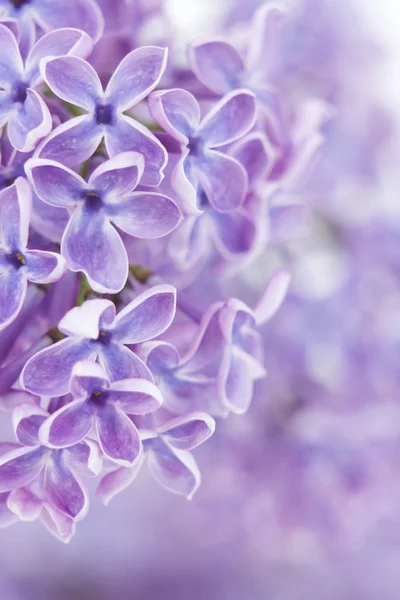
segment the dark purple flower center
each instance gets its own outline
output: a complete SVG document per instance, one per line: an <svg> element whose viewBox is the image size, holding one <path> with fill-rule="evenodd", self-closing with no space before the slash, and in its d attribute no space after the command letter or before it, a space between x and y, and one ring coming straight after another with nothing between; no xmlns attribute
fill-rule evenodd
<svg viewBox="0 0 400 600"><path fill-rule="evenodd" d="M86 208L91 212L96 212L100 210L102 206L103 203L101 198L99 194L95 191L86 191L83 198L85 202Z"/></svg>
<svg viewBox="0 0 400 600"><path fill-rule="evenodd" d="M203 145L204 147L203 140L200 138L195 136L189 139L188 148L192 156L199 156L204 153L203 152Z"/></svg>
<svg viewBox="0 0 400 600"><path fill-rule="evenodd" d="M22 103L26 102L28 85L26 83L22 82L18 82L14 87L13 92L13 101L17 103Z"/></svg>
<svg viewBox="0 0 400 600"><path fill-rule="evenodd" d="M209 206L209 202L207 197L203 189L200 189L198 193L198 200L199 208L203 210Z"/></svg>
<svg viewBox="0 0 400 600"><path fill-rule="evenodd" d="M110 105L97 105L95 111L95 117L97 125L110 125L113 120L113 107Z"/></svg>
<svg viewBox="0 0 400 600"><path fill-rule="evenodd" d="M14 251L6 255L6 259L14 268L18 270L19 269L23 266L26 265L26 259L22 253L18 251Z"/></svg>
<svg viewBox="0 0 400 600"><path fill-rule="evenodd" d="M28 4L29 4L31 0L10 0L10 3L17 9L21 8L23 5Z"/></svg>
<svg viewBox="0 0 400 600"><path fill-rule="evenodd" d="M97 406L103 406L106 404L107 394L105 391L98 390L94 390L96 391L93 391L89 399L89 401Z"/></svg>
<svg viewBox="0 0 400 600"><path fill-rule="evenodd" d="M99 342L101 345L106 346L110 343L111 339L111 333L104 331L100 330L98 338L97 337L96 342Z"/></svg>

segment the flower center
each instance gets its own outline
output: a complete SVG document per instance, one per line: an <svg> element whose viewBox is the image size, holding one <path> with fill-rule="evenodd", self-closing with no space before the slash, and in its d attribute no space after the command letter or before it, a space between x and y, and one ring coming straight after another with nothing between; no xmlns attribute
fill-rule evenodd
<svg viewBox="0 0 400 600"><path fill-rule="evenodd" d="M87 208L90 212L96 212L100 210L102 206L102 200L100 196L97 192L93 191L86 191L83 198Z"/></svg>
<svg viewBox="0 0 400 600"><path fill-rule="evenodd" d="M98 406L103 406L105 405L107 396L105 392L100 390L96 390L94 391L93 391L89 399L89 401L93 403Z"/></svg>
<svg viewBox="0 0 400 600"><path fill-rule="evenodd" d="M95 117L97 125L110 125L113 120L113 107L110 105L97 105L95 111Z"/></svg>
<svg viewBox="0 0 400 600"><path fill-rule="evenodd" d="M23 266L26 265L26 259L21 252L17 251L15 251L5 256L7 260L7 261L17 270Z"/></svg>
<svg viewBox="0 0 400 600"><path fill-rule="evenodd" d="M26 83L22 82L18 82L14 87L13 92L13 100L14 102L23 104L26 100L27 96L27 92L28 86Z"/></svg>
<svg viewBox="0 0 400 600"><path fill-rule="evenodd" d="M30 3L31 0L10 0L11 4L17 9L21 8L24 5Z"/></svg>
<svg viewBox="0 0 400 600"><path fill-rule="evenodd" d="M200 156L203 152L203 142L201 138L195 136L189 139L188 148L189 150L191 155L196 156Z"/></svg>

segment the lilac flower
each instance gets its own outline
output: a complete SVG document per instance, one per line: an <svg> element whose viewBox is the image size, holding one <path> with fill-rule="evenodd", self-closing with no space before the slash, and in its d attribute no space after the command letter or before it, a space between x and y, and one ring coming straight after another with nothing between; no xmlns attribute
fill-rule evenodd
<svg viewBox="0 0 400 600"><path fill-rule="evenodd" d="M65 260L57 253L38 250L27 250L27 245L31 207L31 190L29 185L23 178L18 178L15 184L0 192L0 329L4 328L16 317L22 306L26 293L28 281L35 283L50 283L60 279L66 268Z"/></svg>
<svg viewBox="0 0 400 600"><path fill-rule="evenodd" d="M28 361L21 375L21 380L25 388L35 394L50 396L60 396L68 392L70 379L74 365L77 361L87 359L94 360L98 359L113 381L137 377L152 380L152 376L143 361L123 344L136 344L153 338L164 332L170 325L175 315L176 289L169 285L158 285L144 292L134 299L116 316L114 304L108 300L89 300L82 305L69 311L59 323L59 329L69 337L38 353Z"/></svg>
<svg viewBox="0 0 400 600"><path fill-rule="evenodd" d="M182 358L173 344L161 340L142 344L138 351L150 369L163 395L166 406L173 412L184 413L190 409L206 411L214 416L226 416L230 411L240 414L248 410L253 394L253 386L255 381L265 376L263 361L262 339L257 327L271 319L282 303L287 291L290 280L288 273L283 270L277 270L270 278L257 305L253 311L242 302L236 299L212 304L204 314L188 349Z"/></svg>
<svg viewBox="0 0 400 600"><path fill-rule="evenodd" d="M248 192L245 198L245 202L237 210L228 213L215 210L210 204L204 202L203 213L199 216L187 216L184 223L175 231L169 244L170 255L177 264L183 266L193 266L209 257L212 246L224 260L234 264L234 268L243 268L243 261L248 261L261 252L267 240L269 231L264 198L260 198L259 189L266 187L265 182L273 167L275 157L275 153L266 136L259 132L249 134L240 140L231 147L229 153L246 170L248 182Z"/></svg>
<svg viewBox="0 0 400 600"><path fill-rule="evenodd" d="M187 497L191 499L201 483L201 475L197 465L190 451L206 441L213 433L215 429L215 420L205 413L192 413L184 416L171 419L157 427L141 431L141 435L144 448L152 474L161 485L170 491ZM99 486L97 493L98 497L107 505L114 495L127 487L135 479L141 465L136 465L132 468L120 468L104 476Z"/></svg>
<svg viewBox="0 0 400 600"><path fill-rule="evenodd" d="M242 204L247 188L247 175L240 163L233 158L224 154L217 149L233 142L244 136L253 127L255 120L255 106L253 94L245 91L232 92L215 105L202 121L199 103L193 95L181 88L151 93L149 99L149 109L155 120L174 138L181 144L182 159L177 165L172 176L173 184L180 195L188 195L196 204L196 191L204 190L204 200L208 200L214 209L224 213L234 211ZM202 202L199 208L203 208Z"/></svg>
<svg viewBox="0 0 400 600"><path fill-rule="evenodd" d="M201 83L218 95L223 95L233 90L244 88L252 91L262 107L268 111L275 110L277 100L275 90L267 83L273 63L273 57L277 34L283 17L285 13L283 7L273 4L264 4L255 14L249 38L249 45L244 59L239 51L229 43L219 39L208 39L200 38L193 41L189 46L189 59L192 70Z"/></svg>
<svg viewBox="0 0 400 600"><path fill-rule="evenodd" d="M67 536L61 534L66 525L69 535L71 532L71 520L75 521L84 518L88 508L87 494L81 482L81 475L89 476L98 474L102 466L101 455L95 442L88 440L65 449L53 449L40 444L38 436L39 428L48 416L47 412L33 404L22 404L16 408L13 414L14 429L19 443L11 445L7 444L0 458L0 489L2 493L10 492L7 499L7 507L21 519L30 521L40 517L51 530L62 538Z"/></svg>
<svg viewBox="0 0 400 600"><path fill-rule="evenodd" d="M92 174L87 182L73 171L54 161L41 159L32 159L26 165L26 172L32 183L38 196L45 202L53 206L67 208L71 211L71 217L62 237L61 252L67 260L69 268L73 271L84 271L92 288L101 293L115 293L121 291L127 281L129 265L126 250L119 234L114 225L127 234L146 239L154 239L169 234L178 224L181 217L179 209L173 201L167 197L156 193L134 191L143 174L144 162L142 155L134 152L126 152L118 155L100 165Z"/></svg>
<svg viewBox="0 0 400 600"><path fill-rule="evenodd" d="M22 152L28 152L34 149L38 141L50 133L52 126L51 114L45 102L36 89L43 81L39 69L40 62L47 57L74 54L80 56L87 56L91 50L92 46L91 38L85 33L77 29L62 29L43 36L34 46L30 52L24 64L15 38L8 28L0 24L0 127L8 124L7 133L11 144L18 150Z"/></svg>
<svg viewBox="0 0 400 600"><path fill-rule="evenodd" d="M62 99L84 109L87 113L58 126L44 141L38 149L38 157L57 160L68 166L73 166L88 160L104 138L107 151L110 157L125 151L137 151L145 156L145 170L142 185L158 186L162 179L162 171L167 161L167 155L163 146L149 130L131 117L123 114L144 99L158 84L166 68L167 56L167 49L150 46L136 49L128 54L118 66L104 92L99 78L92 66L82 59L73 57L62 57L48 60L42 69L43 77L53 92Z"/></svg>
<svg viewBox="0 0 400 600"><path fill-rule="evenodd" d="M36 27L38 26L46 32L56 29L67 27L82 29L92 37L95 43L99 40L104 26L102 13L94 0L71 0L67 3L62 0L0 0L0 13L17 21L22 47L25 51L30 49L36 38Z"/></svg>
<svg viewBox="0 0 400 600"><path fill-rule="evenodd" d="M138 431L127 415L147 414L159 408L162 402L161 394L153 383L145 379L133 378L111 383L107 374L100 365L89 361L75 363L70 384L70 392L75 400L57 411L45 421L40 430L39 436L44 445L58 448L75 445L85 439L94 426L100 446L106 457L121 465L129 466L139 457L141 450L141 443Z"/></svg>

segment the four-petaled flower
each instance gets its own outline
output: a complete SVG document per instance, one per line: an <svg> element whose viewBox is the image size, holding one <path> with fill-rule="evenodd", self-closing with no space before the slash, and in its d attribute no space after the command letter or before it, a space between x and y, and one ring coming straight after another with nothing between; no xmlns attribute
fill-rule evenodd
<svg viewBox="0 0 400 600"><path fill-rule="evenodd" d="M172 184L179 195L188 196L196 205L196 194L204 190L204 194L199 198L208 200L214 209L221 212L230 212L239 208L243 201L247 190L247 175L245 170L237 160L223 153L219 149L243 137L252 127L255 121L255 103L253 93L244 90L230 93L213 107L201 121L200 106L193 94L181 89L172 90L153 92L149 98L149 108L155 120L174 138L181 144L182 158L177 164L172 175ZM202 201L198 208L203 208Z"/></svg>
<svg viewBox="0 0 400 600"><path fill-rule="evenodd" d="M158 140L147 128L131 117L123 114L144 99L158 84L166 67L168 49L151 46L135 49L124 58L115 71L104 92L100 79L91 65L83 59L69 56L51 59L42 64L42 74L49 87L58 97L87 111L84 115L76 117L57 127L38 148L38 156L59 161L68 166L74 166L90 158L104 138L106 148L110 158L124 151L138 151L145 157L145 168L142 185L158 186L163 177L163 169L167 162L167 151Z"/></svg>
<svg viewBox="0 0 400 600"><path fill-rule="evenodd" d="M61 164L54 161L34 158L27 163L25 169L38 196L45 202L53 206L67 208L72 214L61 241L61 252L67 260L69 268L73 271L84 271L92 288L101 293L118 293L124 286L128 277L129 263L124 244L118 232L113 225L128 234L143 239L154 239L168 234L179 224L181 217L180 210L171 199L158 193L134 191L143 174L144 162L142 155L134 152L126 152L118 155L100 165L92 174L87 182L74 172Z"/></svg>
<svg viewBox="0 0 400 600"><path fill-rule="evenodd" d="M47 446L58 448L72 446L84 440L94 427L101 448L105 456L113 461L126 466L131 464L139 457L141 450L141 443L138 430L127 415L147 414L159 408L162 403L162 397L156 385L150 381L138 378L127 379L111 383L107 374L100 365L91 361L81 361L74 366L70 384L70 391L74 400L58 410L42 424L39 434L41 442Z"/></svg>
<svg viewBox="0 0 400 600"><path fill-rule="evenodd" d="M18 150L24 152L32 151L40 140L49 134L52 128L52 119L50 111L41 95L34 89L44 82L40 73L40 62L50 56L57 56L71 54L82 56L86 56L90 53L92 46L92 39L82 31L75 29L63 29L47 34L37 41L30 52L24 64L16 39L11 31L0 23L0 128L8 123L7 131L10 142Z"/></svg>
<svg viewBox="0 0 400 600"><path fill-rule="evenodd" d="M16 317L22 306L27 291L27 282L47 284L59 280L66 270L66 260L57 253L39 250L28 250L27 246L31 208L31 189L29 183L22 178L18 178L14 184L0 192L0 329L4 328Z"/></svg>
<svg viewBox="0 0 400 600"><path fill-rule="evenodd" d="M147 457L150 469L157 481L168 490L185 496L190 499L199 487L201 480L200 472L190 451L206 441L213 433L215 429L215 420L205 413L190 413L182 417L176 417L168 420L161 425L140 430L144 452L142 460ZM141 460L131 468L121 467L104 476L99 486L97 494L101 501L107 504L115 494L127 487L135 478L139 470Z"/></svg>
<svg viewBox="0 0 400 600"><path fill-rule="evenodd" d="M66 314L58 325L59 329L69 337L39 352L26 363L21 375L22 385L29 391L38 395L59 396L68 393L70 379L75 363L83 359L99 360L113 381L138 377L152 381L152 375L142 360L123 344L136 344L152 339L165 331L174 319L176 304L176 291L174 287L166 284L156 286L142 293L133 300L116 316L115 306L111 301L101 299L89 300L79 307L75 307Z"/></svg>

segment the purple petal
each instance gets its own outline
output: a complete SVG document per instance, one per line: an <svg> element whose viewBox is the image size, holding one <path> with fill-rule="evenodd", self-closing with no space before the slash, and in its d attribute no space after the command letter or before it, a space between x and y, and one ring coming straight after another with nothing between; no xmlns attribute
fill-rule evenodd
<svg viewBox="0 0 400 600"><path fill-rule="evenodd" d="M33 158L28 160L25 166L25 171L40 199L53 206L65 208L73 207L82 200L83 190L87 188L85 181L73 171L55 161L38 158Z"/></svg>
<svg viewBox="0 0 400 600"><path fill-rule="evenodd" d="M248 175L249 182L253 183L266 178L273 165L273 161L275 157L275 151L269 143L267 138L261 133L258 132L250 134L235 144L230 153L235 158L243 165Z"/></svg>
<svg viewBox="0 0 400 600"><path fill-rule="evenodd" d="M105 143L108 154L112 157L122 152L133 151L140 153L144 156L145 162L145 168L141 184L152 187L157 186L161 183L163 176L162 172L167 162L167 153L165 149L156 137L144 126L130 117L123 115L118 115L114 124L108 127L105 132Z"/></svg>
<svg viewBox="0 0 400 600"><path fill-rule="evenodd" d="M128 466L134 462L138 457L141 451L141 443L139 434L136 428L130 419L120 410L110 405L106 405L99 410L97 416L96 423L100 445L107 457L123 466Z"/></svg>
<svg viewBox="0 0 400 600"><path fill-rule="evenodd" d="M231 143L244 136L254 125L256 117L256 107L254 94L250 92L242 90L238 90L228 94L217 103L206 116L203 120L199 131L199 135L204 140L208 147L213 148Z"/></svg>
<svg viewBox="0 0 400 600"><path fill-rule="evenodd" d="M95 43L99 40L103 32L104 26L104 20L100 9L94 0L73 0L73 2L54 2L54 0L36 0L35 5L35 17L40 26L45 30L59 29L60 27L71 27L79 29L84 29L93 39Z"/></svg>
<svg viewBox="0 0 400 600"><path fill-rule="evenodd" d="M14 184L5 189L0 192L0 245L10 250L22 249L26 247L29 231L29 226L31 211L31 189L27 181L22 178L18 178Z"/></svg>
<svg viewBox="0 0 400 600"><path fill-rule="evenodd" d="M0 262L0 330L4 329L7 326L15 319L22 307L26 295L27 285L27 281L22 269L18 270L12 267L8 266L3 267Z"/></svg>
<svg viewBox="0 0 400 600"><path fill-rule="evenodd" d="M84 439L90 431L92 423L92 414L86 401L79 400L75 400L57 411L43 423L40 429L40 439L42 444L58 448L69 446L76 444Z"/></svg>
<svg viewBox="0 0 400 600"><path fill-rule="evenodd" d="M157 409L161 406L163 399L160 391L156 385L147 379L142 379L136 378L134 379L128 379L120 381L116 381L111 384L107 394L107 396L111 402L119 403L123 411L129 415L147 414Z"/></svg>
<svg viewBox="0 0 400 600"><path fill-rule="evenodd" d="M110 326L115 317L115 306L112 301L103 299L94 299L86 301L83 305L72 308L61 320L58 325L58 329L67 335L79 337L84 337L90 339L97 339L100 334L100 328Z"/></svg>
<svg viewBox="0 0 400 600"><path fill-rule="evenodd" d="M254 19L254 30L253 34L250 38L250 45L246 61L247 69L252 72L256 72L261 76L265 76L269 74L269 70L272 64L277 37L283 18L286 13L284 7L277 4L263 4L255 14Z"/></svg>
<svg viewBox="0 0 400 600"><path fill-rule="evenodd" d="M88 500L84 491L74 475L64 462L63 454L54 451L52 464L46 465L45 474L45 486L46 500L57 510L74 519L83 517L87 509Z"/></svg>
<svg viewBox="0 0 400 600"><path fill-rule="evenodd" d="M97 101L103 97L103 89L99 78L96 72L90 64L81 58L73 56L61 56L47 61L42 70L43 77L48 85L55 95L65 101L80 107L88 111L93 112L95 108Z"/></svg>
<svg viewBox="0 0 400 600"><path fill-rule="evenodd" d="M5 454L0 459L0 492L11 490L27 485L38 476L43 467L43 461L44 455L41 448L20 447Z"/></svg>
<svg viewBox="0 0 400 600"><path fill-rule="evenodd" d="M238 51L230 44L221 40L209 41L196 40L189 45L189 59L192 70L199 81L208 88L218 94L223 95L234 89L238 88L244 72L244 63Z"/></svg>
<svg viewBox="0 0 400 600"><path fill-rule="evenodd" d="M125 344L135 344L149 340L163 333L170 325L174 319L176 307L176 289L170 285L165 284L155 286L144 292L132 301L117 315L113 331L113 340L121 342Z"/></svg>
<svg viewBox="0 0 400 600"><path fill-rule="evenodd" d="M64 231L69 219L69 215L67 210L51 206L39 199L35 192L32 197L32 207L31 224L34 230L53 243L60 244L62 237Z"/></svg>
<svg viewBox="0 0 400 600"><path fill-rule="evenodd" d="M162 341L146 342L140 348L140 356L145 359L146 363L154 375L157 375L173 369L180 363L180 356L178 350L170 343Z"/></svg>
<svg viewBox="0 0 400 600"><path fill-rule="evenodd" d="M8 526L18 522L19 518L18 515L11 511L8 505L8 500L11 492L5 492L0 494L0 527L1 529Z"/></svg>
<svg viewBox="0 0 400 600"><path fill-rule="evenodd" d="M67 463L73 471L88 477L97 476L102 471L103 463L103 456L99 445L94 440L86 439L86 440L73 446L67 448L66 454L65 454Z"/></svg>
<svg viewBox="0 0 400 600"><path fill-rule="evenodd" d="M99 391L109 387L110 381L103 367L100 364L87 360L77 362L73 369L70 384L70 392L74 397L83 399L90 398L90 397L94 391Z"/></svg>
<svg viewBox="0 0 400 600"><path fill-rule="evenodd" d="M144 168L144 160L142 155L136 152L124 152L102 163L92 174L89 179L88 184L89 188L101 191L105 201L107 201L112 204L117 203L121 196L125 196L133 191L138 184L143 174Z"/></svg>
<svg viewBox="0 0 400 600"><path fill-rule="evenodd" d="M255 246L257 239L257 231L256 222L241 211L225 214L219 213L215 213L213 221L216 227L216 235L214 240L220 254L229 260L234 259L251 252Z"/></svg>
<svg viewBox="0 0 400 600"><path fill-rule="evenodd" d="M39 352L30 359L26 364L21 375L21 380L24 388L33 393L38 395L53 396L60 396L66 394L69 389L69 382L74 364L80 360L92 358L96 358L96 353L83 340L67 338Z"/></svg>
<svg viewBox="0 0 400 600"><path fill-rule="evenodd" d="M41 520L50 533L51 533L63 542L68 543L71 539L75 532L75 521L67 515L55 509L54 507L47 503L43 508L41 515Z"/></svg>
<svg viewBox="0 0 400 600"><path fill-rule="evenodd" d="M242 165L235 159L229 156L224 155L216 151L211 150L196 162L196 171L200 183L210 203L216 211L225 212L230 212L238 209L243 203L247 190L248 184L248 180L246 172Z"/></svg>
<svg viewBox="0 0 400 600"><path fill-rule="evenodd" d="M28 487L15 490L10 493L7 504L10 510L23 521L34 521L40 516L43 504L42 501L33 494Z"/></svg>
<svg viewBox="0 0 400 600"><path fill-rule="evenodd" d="M19 405L15 408L12 415L14 432L19 442L26 446L39 445L39 439L38 435L40 427L46 418L48 418L48 413L46 411L35 404L31 404L26 402Z"/></svg>
<svg viewBox="0 0 400 600"><path fill-rule="evenodd" d="M127 280L129 269L128 257L123 243L119 234L101 211L94 212L85 206L78 207L68 224L63 236L61 247L61 252L67 260L69 269L73 271L82 271L86 276L91 287L99 293L117 293L122 290Z"/></svg>
<svg viewBox="0 0 400 600"><path fill-rule="evenodd" d="M127 234L140 239L156 239L169 234L178 226L181 220L181 214L180 210L173 200L168 197L161 194L148 192L135 192L129 197L120 202L107 205L107 213L109 217L116 226Z"/></svg>
<svg viewBox="0 0 400 600"><path fill-rule="evenodd" d="M133 465L129 467L121 467L105 475L102 479L98 487L96 494L97 497L103 504L108 505L110 501L114 496L128 487L134 480L137 476L143 464L143 460L140 456L139 459L135 461Z"/></svg>
<svg viewBox="0 0 400 600"><path fill-rule="evenodd" d="M55 128L51 133L39 146L36 153L38 157L45 159L49 159L58 161L67 166L71 167L84 162L92 156L102 140L103 132L101 128L96 125L92 117L87 115L83 115L69 120Z"/></svg>
<svg viewBox="0 0 400 600"><path fill-rule="evenodd" d="M268 281L264 289L262 296L255 309L256 320L258 324L262 324L266 322L275 314L282 304L286 296L289 285L291 281L291 276L286 270L281 269L276 271L275 271Z"/></svg>
<svg viewBox="0 0 400 600"><path fill-rule="evenodd" d="M52 121L50 111L42 98L35 90L27 89L27 97L21 107L9 121L7 130L9 139L12 146L21 152L28 152L32 151L40 140L49 134L52 128Z"/></svg>
<svg viewBox="0 0 400 600"><path fill-rule="evenodd" d="M209 223L206 216L204 215L200 217L187 217L175 231L172 235L169 245L170 256L180 269L187 270L191 268L196 268L204 262L209 257L212 247L211 243Z"/></svg>
<svg viewBox="0 0 400 600"><path fill-rule="evenodd" d="M69 55L77 56L84 58L89 55L93 47L93 43L91 37L79 29L63 28L46 34L39 39L30 52L26 62L25 75L30 84L30 87L35 87L40 83L42 78L39 69L40 61L49 57L55 57Z"/></svg>
<svg viewBox="0 0 400 600"><path fill-rule="evenodd" d="M26 266L24 270L26 278L33 283L48 284L59 280L66 271L66 263L64 258L57 253L37 250L25 251Z"/></svg>
<svg viewBox="0 0 400 600"><path fill-rule="evenodd" d="M157 440L153 442L152 449L149 454L149 465L152 472L155 477L162 486L175 493L185 495L188 499L192 498L199 486L201 481L201 475L194 459L189 452L173 449L161 440Z"/></svg>
<svg viewBox="0 0 400 600"><path fill-rule="evenodd" d="M148 100L149 109L153 117L160 126L168 133L176 139L185 144L187 144L191 136L199 127L201 118L200 107L194 96L188 91L181 89L171 89L173 90L161 91L152 93Z"/></svg>
<svg viewBox="0 0 400 600"><path fill-rule="evenodd" d="M146 46L135 49L126 56L119 65L111 78L106 90L106 94L107 100L118 108L120 112L124 112L144 99L150 92L156 88L165 70L167 62L168 52L167 48L161 48L154 46Z"/></svg>
<svg viewBox="0 0 400 600"><path fill-rule="evenodd" d="M244 414L248 409L252 400L253 390L253 385L256 373L256 362L253 358L241 351L234 346L227 354L225 359L222 364L220 373L219 386L221 392L223 403L233 412L237 414Z"/></svg>
<svg viewBox="0 0 400 600"><path fill-rule="evenodd" d="M154 381L150 371L143 361L128 348L119 344L111 344L103 348L99 356L99 361L106 370L112 381L117 381L125 379L138 378Z"/></svg>
<svg viewBox="0 0 400 600"><path fill-rule="evenodd" d="M17 40L9 29L0 23L0 87L7 89L11 85L22 77L24 67L23 64L18 46Z"/></svg>
<svg viewBox="0 0 400 600"><path fill-rule="evenodd" d="M214 433L215 427L215 422L212 417L205 413L194 413L183 417L179 417L168 422L158 429L159 432L168 443L176 449L181 450L190 450L196 447L205 441Z"/></svg>

